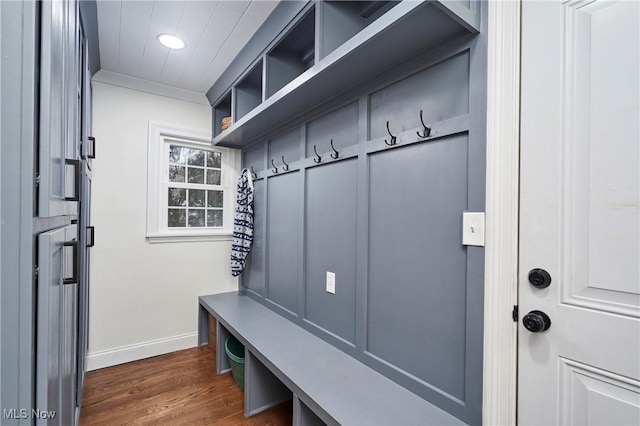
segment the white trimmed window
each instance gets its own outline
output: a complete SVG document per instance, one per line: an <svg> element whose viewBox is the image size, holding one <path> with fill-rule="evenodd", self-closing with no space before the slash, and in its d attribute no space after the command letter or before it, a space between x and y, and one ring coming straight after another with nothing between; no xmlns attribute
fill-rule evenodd
<svg viewBox="0 0 640 426"><path fill-rule="evenodd" d="M231 240L233 225L233 216L235 195L234 190L239 171L240 156L238 150L211 146L211 134L149 122L148 156L148 182L147 237L150 242L172 242L202 240Z"/></svg>

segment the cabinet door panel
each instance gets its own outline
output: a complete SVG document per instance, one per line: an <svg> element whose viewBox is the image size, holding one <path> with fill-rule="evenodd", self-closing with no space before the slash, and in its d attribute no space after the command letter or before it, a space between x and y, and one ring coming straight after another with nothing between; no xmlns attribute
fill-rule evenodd
<svg viewBox="0 0 640 426"><path fill-rule="evenodd" d="M74 257L78 252L70 244L76 240L77 229L75 225L68 226L43 233L38 236L38 261L39 271L37 285L37 295L36 376L36 407L41 410L54 411L58 414L52 419L40 419L38 424L72 424L74 419L75 397L75 352L77 284L71 282L76 264Z"/></svg>
<svg viewBox="0 0 640 426"><path fill-rule="evenodd" d="M79 259L80 265L80 280L78 286L78 306L77 311L78 319L77 390L77 406L80 407L82 402L84 374L86 369L86 358L88 350L88 320L89 286L90 248L93 246L95 234L90 222L91 184L91 173L86 162L83 162L82 189L82 195L80 207L79 235L80 247Z"/></svg>
<svg viewBox="0 0 640 426"><path fill-rule="evenodd" d="M72 102L69 101L71 75L75 75L75 71L64 71L69 65L66 55L72 55L75 61L75 49L70 49L68 25L72 24L75 29L76 18L75 2L66 3L60 2L41 2L40 81L39 106L40 113L38 150L39 154L38 215L43 218L77 213L77 202L69 200L77 196L75 181L78 166L68 160L75 160L74 140L69 140L69 118L75 116L75 111L71 111Z"/></svg>

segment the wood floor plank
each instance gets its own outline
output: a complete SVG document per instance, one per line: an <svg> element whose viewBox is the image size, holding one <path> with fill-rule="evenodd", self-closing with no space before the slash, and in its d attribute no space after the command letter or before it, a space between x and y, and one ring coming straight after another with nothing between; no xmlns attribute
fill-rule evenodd
<svg viewBox="0 0 640 426"><path fill-rule="evenodd" d="M243 413L243 392L237 387L230 374L220 375L215 374L215 352L205 346L185 350L86 373L80 421L80 426L117 425L174 425L289 426L292 422L292 408L291 401L246 419Z"/></svg>

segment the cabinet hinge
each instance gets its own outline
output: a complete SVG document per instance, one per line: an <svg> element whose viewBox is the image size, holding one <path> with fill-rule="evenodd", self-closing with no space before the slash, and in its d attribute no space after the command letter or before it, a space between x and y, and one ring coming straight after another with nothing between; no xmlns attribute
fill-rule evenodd
<svg viewBox="0 0 640 426"><path fill-rule="evenodd" d="M34 265L34 279L37 280L39 275L39 267L38 265Z"/></svg>
<svg viewBox="0 0 640 426"><path fill-rule="evenodd" d="M517 322L518 320L518 305L514 305L512 313L512 318L514 322Z"/></svg>
<svg viewBox="0 0 640 426"><path fill-rule="evenodd" d="M40 181L40 174L38 173L36 173L35 178L35 186L36 188L39 187Z"/></svg>

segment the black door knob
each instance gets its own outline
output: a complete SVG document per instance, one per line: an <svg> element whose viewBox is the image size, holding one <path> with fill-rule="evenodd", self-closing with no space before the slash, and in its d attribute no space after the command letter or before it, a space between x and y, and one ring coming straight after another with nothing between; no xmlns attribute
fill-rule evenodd
<svg viewBox="0 0 640 426"><path fill-rule="evenodd" d="M551 320L544 312L536 310L531 311L523 317L523 324L525 328L531 332L537 333L545 331L550 328L551 324Z"/></svg>
<svg viewBox="0 0 640 426"><path fill-rule="evenodd" d="M528 279L531 285L535 287L540 289L545 288L549 286L551 282L551 276L546 270L538 268L534 268L529 272Z"/></svg>

